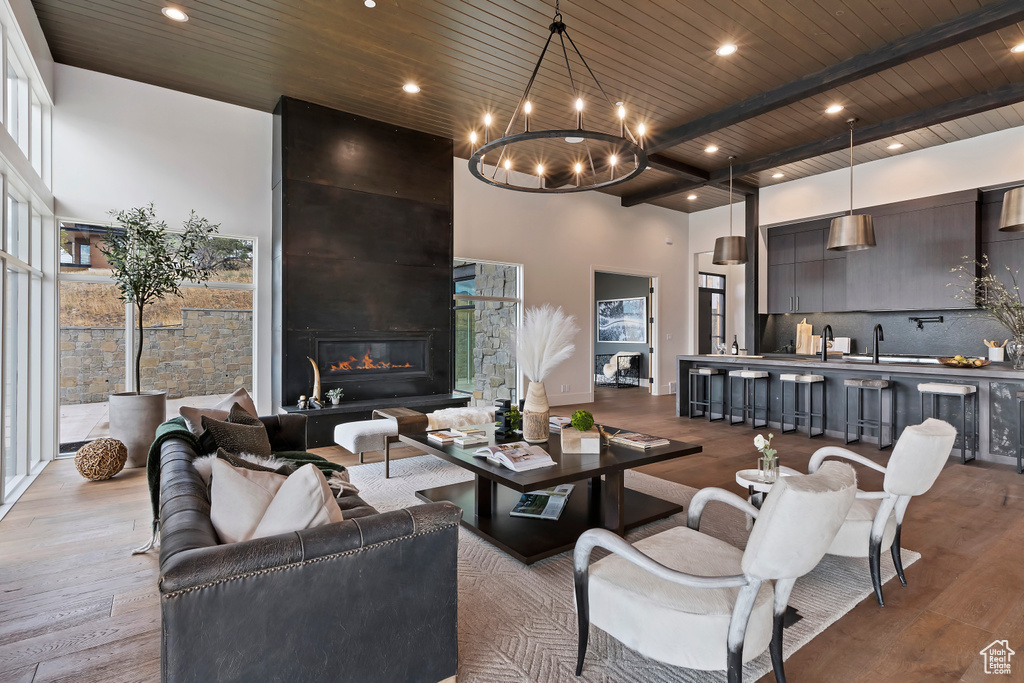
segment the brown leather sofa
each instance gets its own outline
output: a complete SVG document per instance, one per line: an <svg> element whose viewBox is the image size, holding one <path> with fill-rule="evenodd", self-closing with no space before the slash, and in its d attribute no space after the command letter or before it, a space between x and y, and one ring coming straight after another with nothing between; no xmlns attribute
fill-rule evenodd
<svg viewBox="0 0 1024 683"><path fill-rule="evenodd" d="M161 670L164 683L332 681L435 683L457 675L457 538L460 510L449 503L421 505L381 514L353 495L339 500L347 520L318 528L221 546L210 520L210 503L204 483L192 464L196 452L183 440L169 439L162 446L160 468L161 547L159 584L162 620ZM305 416L264 417L274 450L305 450Z"/></svg>

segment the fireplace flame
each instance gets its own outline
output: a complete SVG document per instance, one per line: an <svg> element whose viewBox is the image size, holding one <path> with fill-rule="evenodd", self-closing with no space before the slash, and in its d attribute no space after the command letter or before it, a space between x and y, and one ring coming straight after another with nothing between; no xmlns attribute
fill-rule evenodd
<svg viewBox="0 0 1024 683"><path fill-rule="evenodd" d="M401 368L409 368L413 367L411 363L399 364L394 364L383 361L379 362L372 359L368 350L364 355L362 359L358 359L351 355L347 361L339 361L330 365L330 371L347 371L370 370L392 369Z"/></svg>

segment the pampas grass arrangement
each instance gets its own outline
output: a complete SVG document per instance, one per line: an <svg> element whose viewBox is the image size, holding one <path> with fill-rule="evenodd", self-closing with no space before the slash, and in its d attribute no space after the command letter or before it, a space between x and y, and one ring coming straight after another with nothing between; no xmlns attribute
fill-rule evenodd
<svg viewBox="0 0 1024 683"><path fill-rule="evenodd" d="M530 380L523 412L523 439L530 443L539 443L549 440L549 406L543 381L553 368L570 357L575 349L572 339L579 330L574 316L567 316L562 309L546 304L538 308L527 309L524 316L524 322L517 339L517 356L524 373Z"/></svg>
<svg viewBox="0 0 1024 683"><path fill-rule="evenodd" d="M530 308L526 310L522 327L519 332L517 342L518 359L525 375L533 382L542 382L557 365L571 357L575 350L575 346L572 341L579 329L575 322L575 316L566 315L561 307L553 308L549 303L538 307Z"/></svg>

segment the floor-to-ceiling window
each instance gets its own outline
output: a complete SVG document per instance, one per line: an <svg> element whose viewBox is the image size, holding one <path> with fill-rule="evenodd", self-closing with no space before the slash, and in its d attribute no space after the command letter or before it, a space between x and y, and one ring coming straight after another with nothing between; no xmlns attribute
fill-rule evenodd
<svg viewBox="0 0 1024 683"><path fill-rule="evenodd" d="M7 136L14 144L0 145L0 209L0 414L0 515L25 487L49 455L45 451L53 442L47 435L47 403L54 393L43 381L52 360L52 335L48 335L47 311L53 312L46 298L52 296L52 280L47 281L47 259L54 255L47 241L47 229L52 227L52 197L49 186L51 100L30 53L5 6L0 6L0 24L3 28L2 59L6 71L0 82L0 92L6 106L0 107L0 136Z"/></svg>
<svg viewBox="0 0 1024 683"><path fill-rule="evenodd" d="M455 261L453 280L454 355L453 362L453 386L457 392L471 395L472 405L489 405L498 399L517 400L519 378L515 353L516 335L521 313L521 266L514 264L474 261L459 259Z"/></svg>
<svg viewBox="0 0 1024 683"><path fill-rule="evenodd" d="M253 388L253 240L215 236L198 257L214 272L207 284L183 283L181 297L169 296L146 308L144 317L145 339L141 367L141 389L168 392L168 416L177 415L180 405L202 406L215 403L238 387ZM133 308L121 301L103 252L108 226L64 220L59 222L60 261L59 290L59 344L60 454L71 455L84 442L109 434L108 395L116 391L134 390L134 355L138 341Z"/></svg>

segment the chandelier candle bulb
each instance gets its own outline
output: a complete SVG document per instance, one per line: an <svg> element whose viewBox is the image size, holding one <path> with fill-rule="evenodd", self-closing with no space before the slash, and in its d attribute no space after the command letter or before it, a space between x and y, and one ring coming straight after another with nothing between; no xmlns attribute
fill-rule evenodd
<svg viewBox="0 0 1024 683"><path fill-rule="evenodd" d="M582 130L583 126L583 120L582 115L583 107L583 101L581 98L577 98L575 105L575 107L577 114L577 128Z"/></svg>
<svg viewBox="0 0 1024 683"><path fill-rule="evenodd" d="M525 133L530 131L529 121L530 115L532 111L532 105L528 100L524 105L524 113L525 129Z"/></svg>

